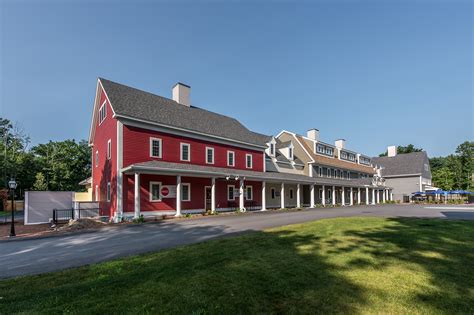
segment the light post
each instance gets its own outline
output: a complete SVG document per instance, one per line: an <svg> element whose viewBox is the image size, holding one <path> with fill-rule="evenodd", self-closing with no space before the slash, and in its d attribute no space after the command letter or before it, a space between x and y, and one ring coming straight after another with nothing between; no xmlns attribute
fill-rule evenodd
<svg viewBox="0 0 474 315"><path fill-rule="evenodd" d="M11 217L11 226L10 233L9 237L14 237L16 236L15 232L14 219L14 213L15 209L14 200L15 188L16 190L17 184L16 182L13 178L8 182L11 193L12 206L11 209L12 216Z"/></svg>

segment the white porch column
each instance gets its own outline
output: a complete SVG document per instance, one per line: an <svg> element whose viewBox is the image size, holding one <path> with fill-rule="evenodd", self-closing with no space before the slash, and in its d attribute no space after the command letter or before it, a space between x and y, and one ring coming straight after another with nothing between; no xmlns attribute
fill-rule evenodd
<svg viewBox="0 0 474 315"><path fill-rule="evenodd" d="M373 187L372 189L372 204L376 204L375 194L375 190Z"/></svg>
<svg viewBox="0 0 474 315"><path fill-rule="evenodd" d="M345 187L341 187L341 202L344 207L345 204Z"/></svg>
<svg viewBox="0 0 474 315"><path fill-rule="evenodd" d="M353 195L353 189L354 188L350 187L350 205L352 206L354 204Z"/></svg>
<svg viewBox="0 0 474 315"><path fill-rule="evenodd" d="M387 202L386 201L386 191L384 188L383 193L383 203Z"/></svg>
<svg viewBox="0 0 474 315"><path fill-rule="evenodd" d="M335 205L336 203L336 195L335 186L332 186L332 205Z"/></svg>
<svg viewBox="0 0 474 315"><path fill-rule="evenodd" d="M311 185L310 186L310 203L311 203L310 207L313 208L315 205L315 185L313 184Z"/></svg>
<svg viewBox="0 0 474 315"><path fill-rule="evenodd" d="M300 194L301 192L300 188L300 184L297 184L297 192L296 190L297 197L296 195L297 199L297 208L301 208L301 198Z"/></svg>
<svg viewBox="0 0 474 315"><path fill-rule="evenodd" d="M244 180L242 179L240 179L239 192L239 209L242 211L244 208Z"/></svg>
<svg viewBox="0 0 474 315"><path fill-rule="evenodd" d="M326 188L324 184L322 187L322 205L325 206L326 202Z"/></svg>
<svg viewBox="0 0 474 315"><path fill-rule="evenodd" d="M211 212L214 213L215 213L216 209L215 195L216 185L216 180L217 179L213 178L211 180Z"/></svg>
<svg viewBox="0 0 474 315"><path fill-rule="evenodd" d="M380 190L377 190L376 193L376 201L378 205L380 202Z"/></svg>
<svg viewBox="0 0 474 315"><path fill-rule="evenodd" d="M181 176L179 175L177 175L176 182L176 212L175 216L177 217L181 216L181 202L182 198L181 193Z"/></svg>
<svg viewBox="0 0 474 315"><path fill-rule="evenodd" d="M362 188L358 187L357 202L359 206L361 203L361 189Z"/></svg>
<svg viewBox="0 0 474 315"><path fill-rule="evenodd" d="M366 205L369 205L369 188L368 187L364 188L366 189L366 199L365 202L366 200Z"/></svg>
<svg viewBox="0 0 474 315"><path fill-rule="evenodd" d="M265 211L266 209L266 183L264 180L262 183L262 209L260 210Z"/></svg>
<svg viewBox="0 0 474 315"><path fill-rule="evenodd" d="M392 200L394 200L393 197L393 190L390 190L390 200L394 201Z"/></svg>
<svg viewBox="0 0 474 315"><path fill-rule="evenodd" d="M134 176L134 218L139 218L140 216L140 175L139 173L135 173Z"/></svg>
<svg viewBox="0 0 474 315"><path fill-rule="evenodd" d="M281 184L280 198L281 200L281 208L285 208L285 189L283 181Z"/></svg>

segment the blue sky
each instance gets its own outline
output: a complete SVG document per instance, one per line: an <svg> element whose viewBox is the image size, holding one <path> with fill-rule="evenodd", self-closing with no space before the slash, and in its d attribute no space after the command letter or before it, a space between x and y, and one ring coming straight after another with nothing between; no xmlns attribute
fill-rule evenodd
<svg viewBox="0 0 474 315"><path fill-rule="evenodd" d="M322 141L331 142L338 138L346 138L348 148L372 155L383 152L387 145L412 143L427 150L430 156L446 155L453 152L458 143L473 139L473 6L471 1L229 1L224 4L217 1L121 1L1 1L0 89L1 115L21 124L31 137L33 144L50 140L77 139L87 138L97 77L102 77L171 98L171 87L179 80L192 86L191 100L194 105L237 118L250 129L267 134L276 134L283 129L303 134L311 127L320 129Z"/></svg>

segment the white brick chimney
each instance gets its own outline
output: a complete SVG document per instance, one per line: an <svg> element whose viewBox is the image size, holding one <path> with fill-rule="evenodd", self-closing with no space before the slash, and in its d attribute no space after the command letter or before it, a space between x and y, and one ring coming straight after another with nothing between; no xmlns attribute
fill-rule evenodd
<svg viewBox="0 0 474 315"><path fill-rule="evenodd" d="M185 84L179 82L174 85L174 86L172 90L172 99L180 104L187 106L191 106L190 99L190 91L191 87Z"/></svg>
<svg viewBox="0 0 474 315"><path fill-rule="evenodd" d="M397 155L397 147L395 146L388 146L387 150L388 154L388 157L393 157Z"/></svg>
<svg viewBox="0 0 474 315"><path fill-rule="evenodd" d="M346 140L344 139L339 139L335 141L335 144L336 148L340 149L344 149L345 148L345 144Z"/></svg>
<svg viewBox="0 0 474 315"><path fill-rule="evenodd" d="M307 130L307 138L309 138L316 141L319 141L320 134L318 129L314 128Z"/></svg>

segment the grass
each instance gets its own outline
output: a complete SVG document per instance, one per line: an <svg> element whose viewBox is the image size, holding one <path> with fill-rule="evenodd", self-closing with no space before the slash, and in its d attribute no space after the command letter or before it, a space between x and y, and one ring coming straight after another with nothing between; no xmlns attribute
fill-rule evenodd
<svg viewBox="0 0 474 315"><path fill-rule="evenodd" d="M389 219L364 217L330 219L279 228L236 237L220 239L156 253L132 257L61 272L0 281L0 314L23 313L168 313L195 314L266 313L414 313L474 313L474 222L431 219Z"/></svg>

